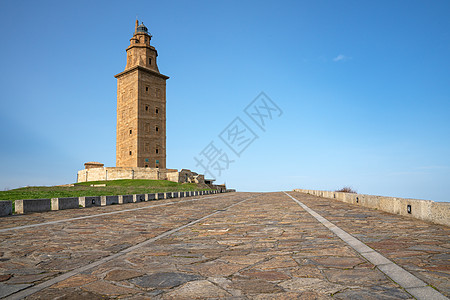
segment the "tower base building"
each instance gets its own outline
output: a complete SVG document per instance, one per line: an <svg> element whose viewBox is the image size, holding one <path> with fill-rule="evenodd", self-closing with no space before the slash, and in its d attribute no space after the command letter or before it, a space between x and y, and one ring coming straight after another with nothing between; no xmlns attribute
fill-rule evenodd
<svg viewBox="0 0 450 300"><path fill-rule="evenodd" d="M205 184L204 175L198 174L186 169L179 171L175 169L149 168L133 167L99 167L95 168L88 168L78 171L77 178L77 182L102 181L125 179L139 179L162 180L166 180L181 183L192 183Z"/></svg>

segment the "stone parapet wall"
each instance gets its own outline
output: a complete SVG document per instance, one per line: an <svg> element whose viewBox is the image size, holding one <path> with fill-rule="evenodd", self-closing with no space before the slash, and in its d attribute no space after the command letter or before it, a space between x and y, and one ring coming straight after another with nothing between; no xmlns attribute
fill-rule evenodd
<svg viewBox="0 0 450 300"><path fill-rule="evenodd" d="M161 180L166 180L181 183L188 182L204 184L204 176L191 171L184 169L179 172L175 169L146 168L134 167L104 167L102 168L94 168L79 170L77 176L77 182L102 181L124 179L138 179Z"/></svg>
<svg viewBox="0 0 450 300"><path fill-rule="evenodd" d="M45 212L53 210L73 209L97 206L104 206L116 204L122 204L157 200L188 197L216 194L221 193L221 191L215 190L204 190L200 191L169 192L159 193L140 194L126 195L100 196L73 197L59 198L20 200L15 200L15 214L22 214L40 212ZM0 201L0 217L7 216L12 214L12 201Z"/></svg>
<svg viewBox="0 0 450 300"><path fill-rule="evenodd" d="M378 196L350 193L327 191L300 189L294 189L294 191L313 195L321 197L333 199L352 204L380 210L390 213L411 217L438 224L450 226L450 202L436 202L429 200L423 200L403 198Z"/></svg>

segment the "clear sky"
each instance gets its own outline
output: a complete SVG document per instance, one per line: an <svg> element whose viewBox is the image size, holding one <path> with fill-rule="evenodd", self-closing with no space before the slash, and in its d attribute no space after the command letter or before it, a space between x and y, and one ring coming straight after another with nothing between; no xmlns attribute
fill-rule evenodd
<svg viewBox="0 0 450 300"><path fill-rule="evenodd" d="M5 0L0 2L1 65L0 82L0 189L31 185L49 185L71 183L86 161L99 161L108 166L115 166L116 80L113 76L124 70L126 59L125 50L133 33L136 16L148 27L153 36L152 43L159 52L158 63L160 72L171 77L167 82L167 167L186 168L202 173L203 169L196 162L211 142L231 163L217 176L217 182L242 191L272 191L299 188L333 190L348 185L361 193L449 201L450 163L450 1L115 1L19 1ZM262 91L280 110L271 110L272 119L266 117L263 129L244 112L246 108ZM241 139L236 153L225 143L236 125L247 126L249 136Z"/></svg>

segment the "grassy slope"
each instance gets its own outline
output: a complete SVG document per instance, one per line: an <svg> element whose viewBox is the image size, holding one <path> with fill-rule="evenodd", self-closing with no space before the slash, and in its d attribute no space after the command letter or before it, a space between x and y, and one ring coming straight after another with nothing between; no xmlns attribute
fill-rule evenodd
<svg viewBox="0 0 450 300"><path fill-rule="evenodd" d="M0 200L36 199L66 197L94 196L115 195L120 195L137 194L163 192L192 191L209 189L206 185L198 185L194 183L185 183L181 184L176 182L157 180L114 180L112 181L100 181L80 183L76 184L72 187L66 186L59 186L47 187L43 186L37 187L27 187L15 189L7 191L0 191ZM90 184L106 184L106 187L91 187Z"/></svg>

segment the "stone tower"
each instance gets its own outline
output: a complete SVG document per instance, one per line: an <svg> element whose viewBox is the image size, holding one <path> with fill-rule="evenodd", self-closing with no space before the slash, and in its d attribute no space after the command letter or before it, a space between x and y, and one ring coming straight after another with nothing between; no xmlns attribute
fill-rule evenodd
<svg viewBox="0 0 450 300"><path fill-rule="evenodd" d="M135 31L127 49L127 63L124 71L116 75L117 81L117 129L116 152L116 167L137 167L166 168L166 81L168 77L159 72L157 64L157 50L149 44L152 37L147 28L136 20Z"/></svg>

